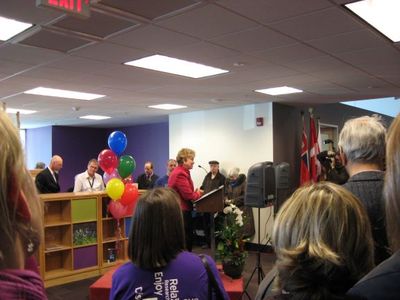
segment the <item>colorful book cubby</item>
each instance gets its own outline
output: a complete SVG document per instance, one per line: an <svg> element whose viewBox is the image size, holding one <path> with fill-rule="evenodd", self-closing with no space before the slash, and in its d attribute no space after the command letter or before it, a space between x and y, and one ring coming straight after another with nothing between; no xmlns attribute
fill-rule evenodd
<svg viewBox="0 0 400 300"><path fill-rule="evenodd" d="M104 192L95 192L93 193L69 193L47 194L40 195L44 209L44 234L37 258L41 275L47 288L48 287L100 275L116 264L127 261L128 257L127 251L131 217L124 218L118 221L112 218L107 209L108 204L110 200Z"/></svg>

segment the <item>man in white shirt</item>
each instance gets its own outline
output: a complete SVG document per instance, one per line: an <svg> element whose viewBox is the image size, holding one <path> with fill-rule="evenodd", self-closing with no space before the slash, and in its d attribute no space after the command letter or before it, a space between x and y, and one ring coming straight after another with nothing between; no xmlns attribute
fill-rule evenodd
<svg viewBox="0 0 400 300"><path fill-rule="evenodd" d="M98 191L102 191L105 189L103 180L101 176L95 172L98 170L98 161L95 159L91 159L88 164L87 169L88 170L84 172L77 175L76 175L75 179L74 188L73 192L85 192Z"/></svg>

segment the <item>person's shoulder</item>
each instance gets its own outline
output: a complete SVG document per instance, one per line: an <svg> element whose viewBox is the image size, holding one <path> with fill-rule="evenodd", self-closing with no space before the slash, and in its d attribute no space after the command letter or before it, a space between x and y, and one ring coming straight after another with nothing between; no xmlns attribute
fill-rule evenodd
<svg viewBox="0 0 400 300"><path fill-rule="evenodd" d="M131 261L128 262L117 268L113 275L113 278L123 277L127 276L127 274L133 275L138 269Z"/></svg>
<svg viewBox="0 0 400 300"><path fill-rule="evenodd" d="M396 300L400 298L400 285L398 285L400 278L400 251L398 251L388 259L383 262L375 268L357 283L354 287L349 290L348 295L361 295L365 296L374 295L384 295L388 294L395 295Z"/></svg>

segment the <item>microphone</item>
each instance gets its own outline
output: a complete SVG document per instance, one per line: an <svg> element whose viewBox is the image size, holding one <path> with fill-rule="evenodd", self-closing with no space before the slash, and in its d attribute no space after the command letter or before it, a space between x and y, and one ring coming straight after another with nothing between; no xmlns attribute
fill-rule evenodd
<svg viewBox="0 0 400 300"><path fill-rule="evenodd" d="M208 172L205 168L200 165L197 166L202 169L207 173L205 174L208 174Z"/></svg>

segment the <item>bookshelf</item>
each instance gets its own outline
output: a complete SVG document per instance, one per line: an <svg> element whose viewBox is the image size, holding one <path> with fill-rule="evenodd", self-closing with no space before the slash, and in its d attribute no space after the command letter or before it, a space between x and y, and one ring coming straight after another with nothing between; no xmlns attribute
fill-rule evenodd
<svg viewBox="0 0 400 300"><path fill-rule="evenodd" d="M131 218L129 217L123 218L118 221L112 218L107 211L107 206L110 200L104 192L92 192L90 193L68 193L46 194L40 195L44 210L43 222L44 226L44 233L37 257L40 271L46 287L53 286L104 274L109 268L128 260L128 240Z"/></svg>

